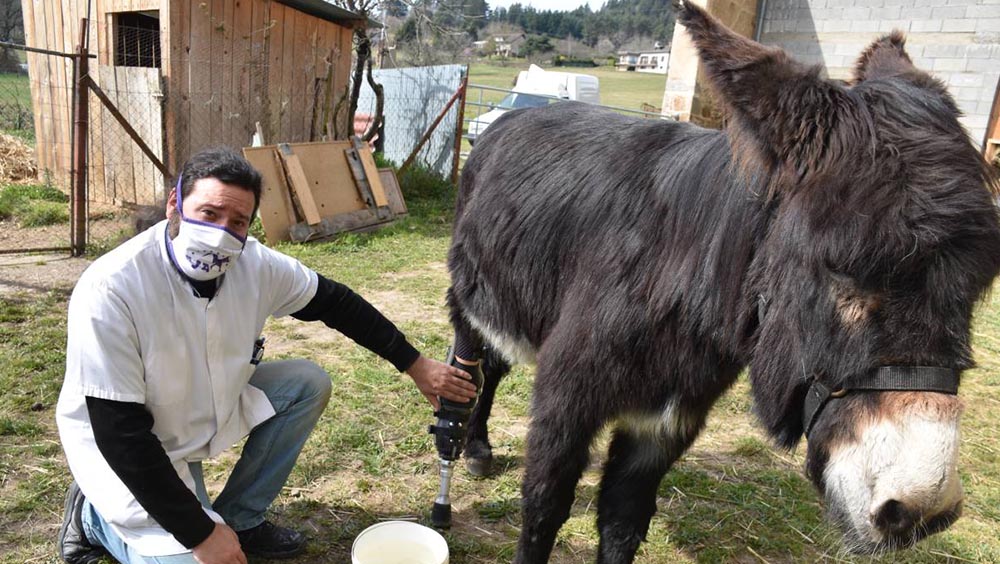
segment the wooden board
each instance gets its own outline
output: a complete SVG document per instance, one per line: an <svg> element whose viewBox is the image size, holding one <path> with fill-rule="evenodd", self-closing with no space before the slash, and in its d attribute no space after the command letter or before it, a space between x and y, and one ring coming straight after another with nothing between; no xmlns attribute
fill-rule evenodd
<svg viewBox="0 0 1000 564"><path fill-rule="evenodd" d="M297 213L291 200L277 146L251 147L243 149L244 156L262 174L263 186L260 208L261 221L268 241L273 242L291 239L290 231L297 226L320 224L320 230L353 230L369 227L376 223L384 223L386 218L378 219L372 209L365 204L355 184L345 151L352 149L351 141L334 141L330 142L299 143L290 145L301 169L303 179L293 180L295 192L306 209L313 207L323 220L314 223L316 217L304 217ZM388 175L375 169L375 182L380 186L381 196L393 217L407 213L394 173L388 168ZM301 196L311 192L312 204ZM304 182L309 190L298 188Z"/></svg>
<svg viewBox="0 0 1000 564"><path fill-rule="evenodd" d="M321 218L313 197L311 186L302 167L301 161L290 145L285 144L278 147L278 154L283 162L285 175L287 180L286 184L299 202L299 206L309 226L320 224Z"/></svg>
<svg viewBox="0 0 1000 564"><path fill-rule="evenodd" d="M367 143L362 142L356 144L361 161L375 201L375 205L380 207L388 205L385 190L380 179L380 176L370 148Z"/></svg>
<svg viewBox="0 0 1000 564"><path fill-rule="evenodd" d="M388 201L388 205L394 216L398 216L407 215L408 213L399 183L393 168L380 168L378 173L382 186L384 187L386 196Z"/></svg>

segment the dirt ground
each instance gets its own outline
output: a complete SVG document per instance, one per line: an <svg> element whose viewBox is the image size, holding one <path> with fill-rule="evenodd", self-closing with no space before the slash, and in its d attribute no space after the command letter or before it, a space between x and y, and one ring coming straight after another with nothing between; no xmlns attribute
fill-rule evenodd
<svg viewBox="0 0 1000 564"><path fill-rule="evenodd" d="M38 292L43 293L51 291L70 292L80 275L91 261L84 258L74 258L65 253L58 254L26 255L0 255L0 299L9 295L26 292Z"/></svg>

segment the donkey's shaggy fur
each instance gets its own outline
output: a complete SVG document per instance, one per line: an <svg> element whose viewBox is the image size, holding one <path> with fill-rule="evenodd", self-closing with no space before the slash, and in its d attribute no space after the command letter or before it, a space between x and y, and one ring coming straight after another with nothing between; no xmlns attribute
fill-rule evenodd
<svg viewBox="0 0 1000 564"><path fill-rule="evenodd" d="M606 423L618 421L602 480L598 517L600 562L630 562L655 510L655 492L661 477L697 436L713 403L748 365L757 416L778 445L791 448L801 438L803 401L810 382L817 379L832 388L884 365L940 366L960 371L971 366L970 321L973 308L1000 269L1000 228L986 167L958 122L956 106L938 81L911 66L898 33L874 42L860 58L853 86L821 79L818 69L801 67L776 48L762 46L731 33L698 8L687 5L678 17L694 38L707 73L729 115L728 134L681 123L633 119L582 104L567 103L506 114L479 140L464 169L449 263L453 282L449 295L456 331L476 331L510 360L535 357L537 369L523 489L523 521L517 563L545 562L567 513L593 437ZM961 495L953 460L939 460L937 476L892 467L893 447L940 457L957 442L958 401L938 393L933 401L899 399L891 392L856 393L828 405L810 435L807 470L856 549L870 551L907 545L957 518ZM869 445L864 438L885 426L899 437L921 436L911 416L932 422L935 444ZM472 456L486 448L485 425L497 371L471 429ZM872 469L874 459L888 469Z"/></svg>

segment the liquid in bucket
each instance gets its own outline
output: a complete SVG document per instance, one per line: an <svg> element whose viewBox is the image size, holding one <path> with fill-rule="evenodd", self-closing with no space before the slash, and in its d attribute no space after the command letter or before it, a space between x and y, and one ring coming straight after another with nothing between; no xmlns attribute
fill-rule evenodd
<svg viewBox="0 0 1000 564"><path fill-rule="evenodd" d="M352 564L449 564L449 553L447 542L437 531L413 522L399 521L388 521L373 525L358 535L352 548Z"/></svg>
<svg viewBox="0 0 1000 564"><path fill-rule="evenodd" d="M356 560L364 564L437 564L441 562L440 558L435 559L435 551L417 542L400 540L398 541L390 541L380 547L370 546L357 551L355 555Z"/></svg>

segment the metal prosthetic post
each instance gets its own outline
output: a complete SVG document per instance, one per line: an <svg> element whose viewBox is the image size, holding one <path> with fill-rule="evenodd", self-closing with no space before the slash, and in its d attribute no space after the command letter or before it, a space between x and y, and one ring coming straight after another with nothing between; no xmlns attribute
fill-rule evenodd
<svg viewBox="0 0 1000 564"><path fill-rule="evenodd" d="M451 524L451 512L450 489L454 465L461 455L467 432L467 425L476 404L476 398L464 403L458 403L439 397L440 410L435 413L437 420L434 425L429 426L429 433L435 434L435 445L439 455L440 471L440 480L439 493L432 507L431 520L434 526L440 528L449 528ZM457 362L450 347L446 363L468 372L477 388L477 399L483 384L482 370L477 366L467 366Z"/></svg>

